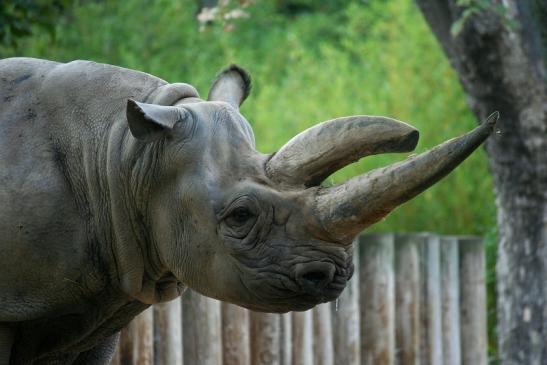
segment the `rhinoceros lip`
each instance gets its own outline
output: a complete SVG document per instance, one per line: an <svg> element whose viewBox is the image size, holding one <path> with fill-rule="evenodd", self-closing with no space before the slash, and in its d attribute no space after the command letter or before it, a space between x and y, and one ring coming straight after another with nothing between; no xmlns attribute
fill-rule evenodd
<svg viewBox="0 0 547 365"><path fill-rule="evenodd" d="M317 304L331 301L336 299L343 291L349 278L344 275L336 275L332 283L331 283L324 288L315 292L311 292L298 286L298 289L292 289L282 288L292 295L287 295L287 299L296 302L294 303L301 302L312 306Z"/></svg>
<svg viewBox="0 0 547 365"><path fill-rule="evenodd" d="M322 292L317 295L314 295L300 291L287 290L287 289L275 286L270 286L280 291L284 291L286 295L283 297L279 296L271 297L266 300L264 296L259 296L262 298L261 303L268 303L265 305L260 305L256 303L251 304L247 303L241 304L244 306L255 311L284 313L290 311L306 311L321 303L325 303L337 299L342 292L345 286L345 282L340 282L334 283L325 288ZM254 295L258 294L256 291Z"/></svg>
<svg viewBox="0 0 547 365"><path fill-rule="evenodd" d="M339 287L333 287L329 286L323 290L320 294L312 295L307 293L294 298L295 301L290 305L294 306L292 310L300 311L298 310L307 310L319 304L324 303L330 302L338 298L342 292L345 286Z"/></svg>
<svg viewBox="0 0 547 365"><path fill-rule="evenodd" d="M342 276L335 278L335 281L327 286L322 292L318 300L322 303L331 301L337 299L345 288L348 278Z"/></svg>

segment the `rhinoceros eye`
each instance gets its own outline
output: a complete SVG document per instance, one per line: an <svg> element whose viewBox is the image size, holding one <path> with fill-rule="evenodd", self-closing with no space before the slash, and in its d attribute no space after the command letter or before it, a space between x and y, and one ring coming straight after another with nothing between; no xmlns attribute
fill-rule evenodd
<svg viewBox="0 0 547 365"><path fill-rule="evenodd" d="M241 226L248 222L252 217L253 219L253 215L247 208L243 207L238 207L232 211L227 220L227 223L232 226Z"/></svg>
<svg viewBox="0 0 547 365"><path fill-rule="evenodd" d="M250 233L258 219L260 210L257 202L255 198L249 195L244 195L236 199L229 204L221 214L220 218L221 224L221 233L229 237L239 239L244 239Z"/></svg>

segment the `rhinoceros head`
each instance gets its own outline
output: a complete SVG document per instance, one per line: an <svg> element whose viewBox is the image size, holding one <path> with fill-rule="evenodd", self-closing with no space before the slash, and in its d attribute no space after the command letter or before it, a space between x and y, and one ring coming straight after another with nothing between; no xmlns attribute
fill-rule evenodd
<svg viewBox="0 0 547 365"><path fill-rule="evenodd" d="M162 106L129 101L127 115L131 132L136 139L160 145L157 159L161 161L149 199L150 235L161 262L177 280L206 295L256 310L276 312L307 309L319 303L334 300L341 292L352 275L352 239L364 228L376 222L399 205L415 196L448 173L478 147L491 131L492 123L485 123L467 135L449 141L432 150L398 163L351 179L340 185L328 187L320 185L330 174L364 156L381 153L412 151L418 142L418 131L405 123L385 117L353 116L323 122L297 135L274 154L262 154L256 150L252 129L238 109L250 91L249 74L233 65L218 76L210 91L208 101L193 97L182 99L173 106Z"/></svg>

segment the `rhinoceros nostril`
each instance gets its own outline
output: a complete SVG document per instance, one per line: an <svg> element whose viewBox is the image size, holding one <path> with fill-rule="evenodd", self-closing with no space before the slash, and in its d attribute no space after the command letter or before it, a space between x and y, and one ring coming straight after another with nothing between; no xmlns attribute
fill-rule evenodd
<svg viewBox="0 0 547 365"><path fill-rule="evenodd" d="M296 280L304 290L312 294L316 294L327 286L333 281L335 270L335 266L329 263L319 262L315 263L298 264L295 271Z"/></svg>
<svg viewBox="0 0 547 365"><path fill-rule="evenodd" d="M315 284L318 284L323 281L327 278L327 273L326 273L322 271L311 271L313 272L305 273L302 277L304 280L309 281Z"/></svg>

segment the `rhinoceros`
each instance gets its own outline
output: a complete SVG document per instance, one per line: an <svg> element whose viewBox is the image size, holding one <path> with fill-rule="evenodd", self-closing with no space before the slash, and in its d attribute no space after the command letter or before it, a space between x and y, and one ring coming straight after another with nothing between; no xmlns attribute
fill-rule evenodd
<svg viewBox="0 0 547 365"><path fill-rule="evenodd" d="M248 72L234 64L218 74L205 100L187 83L169 83L146 73L88 61L61 63L24 57L0 60L0 364L108 364L120 329L149 305L178 297L188 287L205 295L259 311L278 312L305 310L338 297L352 274L352 239L360 232L449 173L488 137L497 118L491 118L473 131L399 163L358 176L334 187L321 184L330 174L366 155L412 151L418 142L418 131L406 123L380 116L350 116L323 122L300 133L272 155L257 152L252 128L238 110L252 88Z"/></svg>

